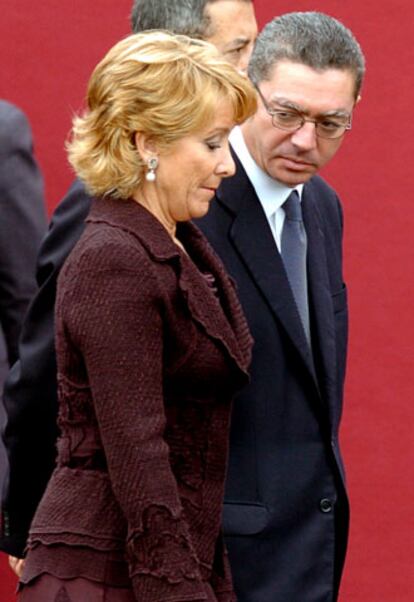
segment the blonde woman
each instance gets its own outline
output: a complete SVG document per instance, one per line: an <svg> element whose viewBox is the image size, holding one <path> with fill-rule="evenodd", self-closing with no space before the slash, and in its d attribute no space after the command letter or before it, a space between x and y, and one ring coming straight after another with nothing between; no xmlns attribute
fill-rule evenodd
<svg viewBox="0 0 414 602"><path fill-rule="evenodd" d="M246 382L252 342L231 281L202 234L189 220L204 215L222 179L235 173L228 145L229 130L255 112L255 94L249 83L208 44L157 31L130 36L113 47L93 72L88 88L88 111L75 119L68 149L70 163L95 198L85 231L59 276L56 314L56 339L60 407L59 422L58 463L30 529L27 558L20 584L19 602L125 602L235 601L220 526L230 410L233 394Z"/></svg>

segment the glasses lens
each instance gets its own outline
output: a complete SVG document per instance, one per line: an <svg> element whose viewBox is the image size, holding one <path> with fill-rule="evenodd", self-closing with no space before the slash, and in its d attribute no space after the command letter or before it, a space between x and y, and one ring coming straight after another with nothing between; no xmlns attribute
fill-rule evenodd
<svg viewBox="0 0 414 602"><path fill-rule="evenodd" d="M272 111L272 120L275 127L289 131L293 131L300 128L303 123L302 116L294 112L288 111L277 111Z"/></svg>
<svg viewBox="0 0 414 602"><path fill-rule="evenodd" d="M345 132L347 128L347 125L341 124L337 122L325 121L321 122L316 122L316 131L317 135L323 138L333 139L341 137Z"/></svg>

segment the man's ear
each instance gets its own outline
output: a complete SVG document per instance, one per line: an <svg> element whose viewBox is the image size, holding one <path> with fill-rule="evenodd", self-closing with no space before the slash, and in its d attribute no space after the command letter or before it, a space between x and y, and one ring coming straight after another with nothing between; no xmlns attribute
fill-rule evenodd
<svg viewBox="0 0 414 602"><path fill-rule="evenodd" d="M144 133L140 132L136 132L134 135L134 139L137 150L143 162L146 163L151 158L158 156L158 149L156 144L153 138Z"/></svg>

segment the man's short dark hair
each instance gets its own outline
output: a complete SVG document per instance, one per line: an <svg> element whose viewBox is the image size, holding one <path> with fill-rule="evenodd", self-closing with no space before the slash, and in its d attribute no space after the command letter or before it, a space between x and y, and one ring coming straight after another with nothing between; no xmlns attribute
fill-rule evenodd
<svg viewBox="0 0 414 602"><path fill-rule="evenodd" d="M293 12L275 18L266 25L258 37L250 61L248 70L249 76L253 82L258 83L269 78L276 63L282 60L287 60L303 64L317 70L333 69L348 70L355 76L355 99L359 95L365 71L365 59L358 43L350 30L337 20L325 14L317 12Z"/></svg>
<svg viewBox="0 0 414 602"><path fill-rule="evenodd" d="M134 0L131 13L131 26L134 33L150 29L162 29L170 31L177 34L182 34L197 38L205 38L213 34L210 30L211 25L208 17L205 13L206 5L220 0ZM251 2L253 0L240 0L238 1Z"/></svg>

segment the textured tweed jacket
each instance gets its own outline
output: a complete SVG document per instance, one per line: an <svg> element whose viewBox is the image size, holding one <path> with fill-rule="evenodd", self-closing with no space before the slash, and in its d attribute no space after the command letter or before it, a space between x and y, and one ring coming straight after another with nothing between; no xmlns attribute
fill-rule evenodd
<svg viewBox="0 0 414 602"><path fill-rule="evenodd" d="M93 205L84 234L68 259L59 278L56 314L56 339L60 408L59 422L58 463L32 524L23 583L45 572L62 577L81 576L119 586L131 585L139 602L219 600L225 602L234 600L227 560L220 533L221 509L225 476L231 401L236 391L246 384L251 345L251 338L233 286L222 265L199 230L190 223L180 224L176 232L188 253L181 252L158 221L136 202L99 199Z"/></svg>

